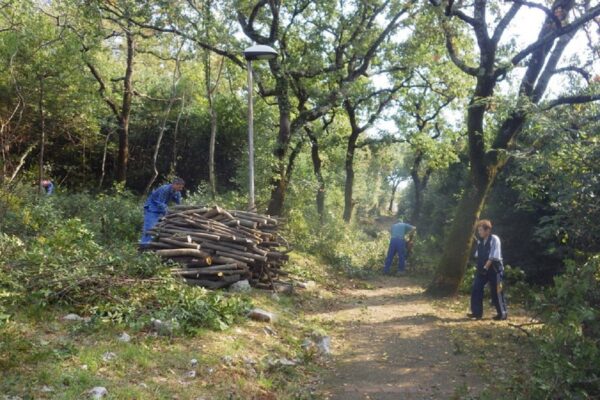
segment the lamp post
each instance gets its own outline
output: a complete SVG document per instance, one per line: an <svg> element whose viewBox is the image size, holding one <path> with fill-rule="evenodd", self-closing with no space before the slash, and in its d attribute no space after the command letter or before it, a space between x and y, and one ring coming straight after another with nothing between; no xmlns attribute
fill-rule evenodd
<svg viewBox="0 0 600 400"><path fill-rule="evenodd" d="M248 85L248 143L249 165L249 202L248 209L255 210L254 170L254 166L253 115L253 98L252 94L253 90L253 82L252 61L257 60L267 60L275 58L277 56L277 52L271 47L264 45L254 45L244 50L244 56L247 61Z"/></svg>

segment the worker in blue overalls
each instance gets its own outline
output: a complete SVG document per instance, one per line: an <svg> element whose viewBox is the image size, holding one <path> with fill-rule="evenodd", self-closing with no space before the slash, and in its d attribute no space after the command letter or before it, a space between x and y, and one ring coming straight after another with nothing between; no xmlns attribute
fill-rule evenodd
<svg viewBox="0 0 600 400"><path fill-rule="evenodd" d="M391 233L391 237L387 255L384 266L383 274L390 274L390 270L393 259L396 254L398 255L398 274L405 274L406 246L406 241L405 236L416 229L415 227L407 223L405 223L400 220L398 222L392 225L390 233Z"/></svg>
<svg viewBox="0 0 600 400"><path fill-rule="evenodd" d="M472 289L471 302L471 312L467 316L471 318L480 319L483 314L483 295L485 285L489 282L491 297L492 295L492 302L496 309L497 313L493 320L503 320L507 319L507 309L502 286L503 274L503 268L501 248L501 243L498 236L491 234L492 226L490 220L479 220L476 226L479 238L477 242L477 250L475 255L477 259L477 267Z"/></svg>
<svg viewBox="0 0 600 400"><path fill-rule="evenodd" d="M54 192L54 185L51 180L46 179L41 181L41 185L46 195L52 195Z"/></svg>
<svg viewBox="0 0 600 400"><path fill-rule="evenodd" d="M168 202L173 201L177 204L181 203L181 192L183 189L185 182L180 178L175 178L171 184L164 185L154 190L148 197L144 205L144 221L142 237L140 241L141 247L145 247L152 239L149 232L162 217L166 215L168 208Z"/></svg>

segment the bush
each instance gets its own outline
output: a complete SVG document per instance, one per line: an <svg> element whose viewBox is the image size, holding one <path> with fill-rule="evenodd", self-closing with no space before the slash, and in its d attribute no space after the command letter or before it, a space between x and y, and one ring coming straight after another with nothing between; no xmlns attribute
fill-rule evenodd
<svg viewBox="0 0 600 400"><path fill-rule="evenodd" d="M290 241L299 245L301 250L307 253L318 255L327 263L353 277L365 277L377 271L382 270L390 235L386 232L381 232L374 238L366 233L358 226L354 224L347 224L341 219L332 220L320 225L317 218L313 218L299 211L291 210L286 235Z"/></svg>
<svg viewBox="0 0 600 400"><path fill-rule="evenodd" d="M174 334L179 333L192 334L203 328L222 330L228 327L249 310L250 302L245 298L238 296L225 297L219 291L208 291L202 288L192 287L178 280L166 276L150 281L139 281L129 283L126 290L127 294L123 293L118 297L89 306L87 311L93 316L113 323L126 324L134 328L141 329L149 325L151 319L158 319L171 325Z"/></svg>
<svg viewBox="0 0 600 400"><path fill-rule="evenodd" d="M555 286L540 296L537 308L545 324L536 340L539 357L535 363L530 384L522 389L529 398L565 399L600 398L600 255L596 255L583 265L568 262L565 274L555 278Z"/></svg>

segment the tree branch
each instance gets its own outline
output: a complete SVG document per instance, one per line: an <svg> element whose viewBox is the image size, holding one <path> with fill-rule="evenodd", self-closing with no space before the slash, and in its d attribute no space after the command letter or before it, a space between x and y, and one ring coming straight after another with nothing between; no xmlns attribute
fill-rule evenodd
<svg viewBox="0 0 600 400"><path fill-rule="evenodd" d="M546 111L558 106L565 105L581 104L583 103L594 102L600 100L600 94L590 94L586 95L580 95L568 96L560 97L549 102L540 110Z"/></svg>
<svg viewBox="0 0 600 400"><path fill-rule="evenodd" d="M505 30L510 23L516 15L520 8L521 8L521 4L519 2L515 2L504 16L496 27L493 34L492 38L492 42L496 45L498 44Z"/></svg>
<svg viewBox="0 0 600 400"><path fill-rule="evenodd" d="M591 75L581 67L573 66L566 66L568 67L559 68L552 71L554 75L555 74L563 73L568 72L574 72L579 74L580 75L589 83L591 78Z"/></svg>
<svg viewBox="0 0 600 400"><path fill-rule="evenodd" d="M165 33L169 33L176 34L182 37L191 41L202 48L208 50L225 57L232 61L235 64L243 68L245 67L245 63L236 56L228 51L217 48L209 44L205 43L194 37L174 27L170 28L156 26L136 21L130 18L129 21L135 25L142 28L149 29L160 32Z"/></svg>
<svg viewBox="0 0 600 400"><path fill-rule="evenodd" d="M106 95L106 86L100 74L96 68L89 61L85 61L88 68L94 77L97 81L99 85L98 91L100 94L101 98L105 101L112 111L114 115L119 119L121 115L115 102Z"/></svg>
<svg viewBox="0 0 600 400"><path fill-rule="evenodd" d="M454 64L461 70L467 74L476 77L477 75L478 69L474 67L469 66L464 62L460 59L458 57L453 46L450 32L446 28L445 31L446 47L449 55Z"/></svg>
<svg viewBox="0 0 600 400"><path fill-rule="evenodd" d="M407 5L395 14L386 27L371 44L363 57L359 66L348 74L348 76L342 80L345 81L352 81L366 72L372 59L375 55L380 45L398 25L398 21L401 16L405 14L416 0L409 0Z"/></svg>
<svg viewBox="0 0 600 400"><path fill-rule="evenodd" d="M553 41L560 36L574 31L584 24L600 15L600 5L597 5L589 10L588 12L570 24L558 28L550 32L518 53L512 58L511 63L512 65L516 65L531 53ZM497 76L502 75L497 73Z"/></svg>

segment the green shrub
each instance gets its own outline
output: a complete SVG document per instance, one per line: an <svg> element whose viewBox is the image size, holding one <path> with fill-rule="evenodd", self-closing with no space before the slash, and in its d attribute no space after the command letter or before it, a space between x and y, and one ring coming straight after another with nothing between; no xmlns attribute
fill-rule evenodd
<svg viewBox="0 0 600 400"><path fill-rule="evenodd" d="M417 236L412 254L410 256L409 265L414 265L413 271L419 275L429 277L433 277L437 266L438 257L441 255L442 246L440 242L440 238L432 235L428 235L426 236ZM432 252L432 249L440 249L440 252Z"/></svg>
<svg viewBox="0 0 600 400"><path fill-rule="evenodd" d="M203 328L222 330L228 327L249 310L251 304L246 298L238 296L223 296L219 291L209 291L202 288L192 287L178 280L165 276L149 282L132 282L127 289L127 294L115 299L102 302L89 308L88 312L95 317L115 323L126 324L139 329L148 326L152 319L158 319L171 325L174 333L192 334Z"/></svg>
<svg viewBox="0 0 600 400"><path fill-rule="evenodd" d="M357 224L347 224L342 220L337 219L328 221L321 226L316 218L312 218L308 215L299 211L291 210L285 236L293 243L299 245L299 250L320 256L325 262L353 277L365 277L383 269L383 264L389 241L389 234L385 232L378 233L375 238L367 234Z"/></svg>
<svg viewBox="0 0 600 400"><path fill-rule="evenodd" d="M600 255L596 255L582 266L568 261L566 271L562 276L555 278L555 286L540 296L537 307L544 325L539 335L535 340L538 347L538 358L532 371L532 378L522 391L530 398L565 399L584 399L600 397Z"/></svg>
<svg viewBox="0 0 600 400"><path fill-rule="evenodd" d="M39 197L36 193L35 189L27 186L18 185L11 188L0 188L0 231L10 235L15 235L23 238L33 236L42 231L58 223L61 218L60 212L55 209L56 200L55 196Z"/></svg>

